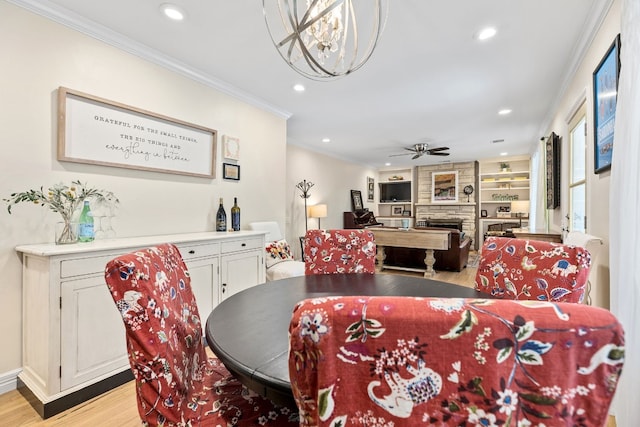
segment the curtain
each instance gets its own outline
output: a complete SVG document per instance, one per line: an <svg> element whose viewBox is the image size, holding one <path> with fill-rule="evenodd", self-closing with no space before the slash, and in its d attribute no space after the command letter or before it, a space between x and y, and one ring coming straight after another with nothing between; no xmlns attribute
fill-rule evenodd
<svg viewBox="0 0 640 427"><path fill-rule="evenodd" d="M532 169L531 186L534 189L531 194L532 200L531 206L532 216L529 223L531 229L548 231L548 212L546 206L546 153L544 141L540 141L536 150L532 157Z"/></svg>
<svg viewBox="0 0 640 427"><path fill-rule="evenodd" d="M614 402L614 412L618 426L640 426L640 408L637 389L640 382L640 328L640 231L640 190L640 125L640 60L640 0L624 0L622 4L621 23L621 68L619 81L614 142L610 183L610 253L611 309L625 327L625 363Z"/></svg>

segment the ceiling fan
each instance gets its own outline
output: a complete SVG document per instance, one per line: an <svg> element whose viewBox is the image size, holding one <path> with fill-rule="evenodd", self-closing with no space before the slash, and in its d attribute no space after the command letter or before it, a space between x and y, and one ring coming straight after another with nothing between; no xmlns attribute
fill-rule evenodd
<svg viewBox="0 0 640 427"><path fill-rule="evenodd" d="M451 155L444 150L449 150L449 147L444 147L428 148L428 144L424 143L418 143L413 146L408 148L407 147L403 148L411 153L406 153L391 155L389 157L408 155L412 153L414 154L412 159L416 159L426 154L428 155L445 156Z"/></svg>

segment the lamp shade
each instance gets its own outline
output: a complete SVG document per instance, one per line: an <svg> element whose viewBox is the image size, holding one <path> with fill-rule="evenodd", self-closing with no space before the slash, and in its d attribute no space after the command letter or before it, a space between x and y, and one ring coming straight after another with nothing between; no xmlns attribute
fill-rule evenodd
<svg viewBox="0 0 640 427"><path fill-rule="evenodd" d="M530 203L528 200L514 200L516 201L511 201L511 211L512 213L523 214L528 214L529 213Z"/></svg>
<svg viewBox="0 0 640 427"><path fill-rule="evenodd" d="M314 218L323 218L327 217L327 205L325 204L317 204L319 205L310 206L309 209L309 217Z"/></svg>

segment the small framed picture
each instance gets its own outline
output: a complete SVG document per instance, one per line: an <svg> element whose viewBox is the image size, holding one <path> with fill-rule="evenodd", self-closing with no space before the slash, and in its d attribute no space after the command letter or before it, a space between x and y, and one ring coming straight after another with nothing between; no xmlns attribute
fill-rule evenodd
<svg viewBox="0 0 640 427"><path fill-rule="evenodd" d="M481 217L485 218L488 217L488 214L487 210L483 209L481 211Z"/></svg>
<svg viewBox="0 0 640 427"><path fill-rule="evenodd" d="M367 201L372 202L374 201L374 178L370 177L367 177Z"/></svg>
<svg viewBox="0 0 640 427"><path fill-rule="evenodd" d="M391 215L394 216L402 216L404 211L404 206L402 205L392 205L391 208Z"/></svg>
<svg viewBox="0 0 640 427"><path fill-rule="evenodd" d="M403 210L402 215L402 216L409 217L411 216L411 211L409 210Z"/></svg>
<svg viewBox="0 0 640 427"><path fill-rule="evenodd" d="M232 160L239 160L239 148L240 143L238 138L232 137L224 134L223 138L223 142L224 158Z"/></svg>
<svg viewBox="0 0 640 427"><path fill-rule="evenodd" d="M363 205L361 191L357 190L351 190L352 207L352 211L357 212L359 212L363 210Z"/></svg>
<svg viewBox="0 0 640 427"><path fill-rule="evenodd" d="M240 166L238 165L227 163L223 163L223 179L232 180L240 180Z"/></svg>

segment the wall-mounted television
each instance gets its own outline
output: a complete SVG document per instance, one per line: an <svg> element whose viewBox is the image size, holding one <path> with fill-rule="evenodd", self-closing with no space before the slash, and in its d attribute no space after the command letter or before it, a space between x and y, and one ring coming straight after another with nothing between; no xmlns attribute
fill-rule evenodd
<svg viewBox="0 0 640 427"><path fill-rule="evenodd" d="M379 183L380 197L380 202L411 202L411 182L389 182L385 183Z"/></svg>

